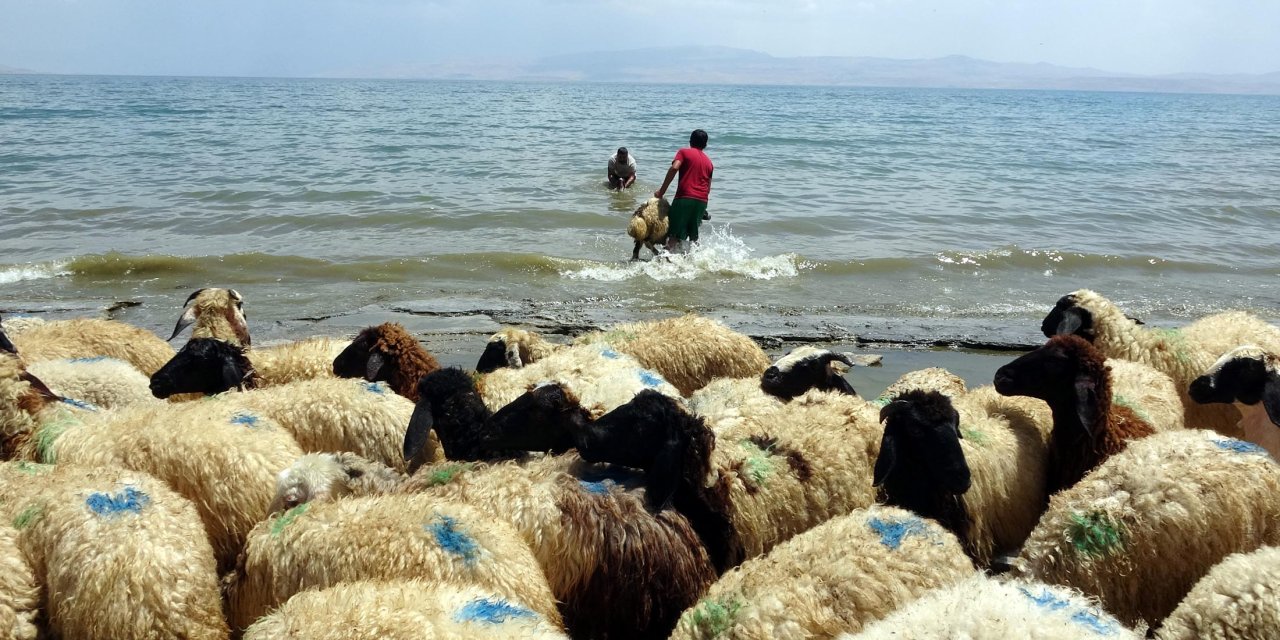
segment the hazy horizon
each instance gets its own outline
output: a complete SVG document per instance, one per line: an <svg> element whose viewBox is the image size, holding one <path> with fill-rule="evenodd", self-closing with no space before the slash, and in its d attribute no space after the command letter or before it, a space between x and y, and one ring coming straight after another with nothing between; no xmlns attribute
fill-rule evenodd
<svg viewBox="0 0 1280 640"><path fill-rule="evenodd" d="M1280 3L1264 4L1249 0L1145 0L1117 4L1102 0L865 0L854 2L819 0L652 0L641 5L612 0L496 0L482 5L455 0L282 0L268 3L244 1L170 3L159 0L0 0L0 65L46 73L131 75L256 76L293 77L380 75L392 69L433 64L527 64L549 56L654 47L721 46L764 52L779 58L823 56L928 59L957 55L1004 63L1039 63L1145 75L1184 73L1257 74L1280 72L1280 40L1271 37L1280 22Z"/></svg>

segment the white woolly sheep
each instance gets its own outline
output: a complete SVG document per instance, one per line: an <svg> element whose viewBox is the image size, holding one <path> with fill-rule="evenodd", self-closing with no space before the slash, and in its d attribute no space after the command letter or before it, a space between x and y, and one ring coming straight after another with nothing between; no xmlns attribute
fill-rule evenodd
<svg viewBox="0 0 1280 640"><path fill-rule="evenodd" d="M1131 442L1126 449L1108 459L1075 486L1052 497L1049 508L1031 534L1015 564L1015 572L1041 581L1075 587L1099 599L1106 609L1130 625L1141 619L1155 626L1174 609L1196 582L1226 555L1280 543L1280 466L1258 446L1199 429L1161 433Z"/></svg>
<svg viewBox="0 0 1280 640"><path fill-rule="evenodd" d="M328 503L304 504L259 524L251 533L233 575L225 582L231 626L241 630L299 592L362 580L422 579L452 585L473 585L490 590L515 604L531 609L559 628L562 623L550 587L528 546L508 524L483 515L473 508L424 495L392 495L349 498Z"/></svg>
<svg viewBox="0 0 1280 640"><path fill-rule="evenodd" d="M766 556L750 559L715 582L702 600L683 615L671 640L720 640L782 638L798 640L834 637L836 633L858 630L933 589L953 584L973 574L975 570L954 536L934 522L893 507L871 507L831 519L776 546Z"/></svg>
<svg viewBox="0 0 1280 640"><path fill-rule="evenodd" d="M1273 458L1280 460L1280 357L1249 344L1230 351L1222 356L1209 370L1190 384L1189 394L1196 403L1233 403L1241 417L1238 426L1245 440L1255 443L1267 450Z"/></svg>
<svg viewBox="0 0 1280 640"><path fill-rule="evenodd" d="M875 469L875 484L883 487L884 501L936 520L959 537L978 567L987 567L996 554L1016 549L1030 534L1046 505L1045 466L1048 443L1044 432L1033 421L1009 419L1005 413L990 413L983 393L949 398L941 392L913 390L898 395L880 412L886 426Z"/></svg>
<svg viewBox="0 0 1280 640"><path fill-rule="evenodd" d="M226 640L229 630L223 617L214 557L193 504L156 479L141 472L109 468L55 468L23 462L0 463L0 517L18 530L18 542L43 590L41 604L50 637L84 640L148 640L156 638L188 638L194 640Z"/></svg>
<svg viewBox="0 0 1280 640"><path fill-rule="evenodd" d="M104 410L138 404L156 403L149 387L149 379L130 364L121 359L99 357L41 361L28 364L26 369L41 380L58 395L88 403Z"/></svg>
<svg viewBox="0 0 1280 640"><path fill-rule="evenodd" d="M44 361L99 357L114 358L125 361L147 376L160 368L174 355L174 349L152 332L119 321L83 318L32 323L8 335L18 354L29 364Z"/></svg>
<svg viewBox="0 0 1280 640"><path fill-rule="evenodd" d="M1153 329L1138 325L1110 301L1095 292L1081 289L1060 299L1042 323L1042 331L1047 336L1065 333L1080 335L1095 344L1105 356L1145 363L1171 377L1184 407L1187 427L1207 428L1235 437L1240 435L1236 425L1239 417L1232 407L1199 404L1192 401L1188 393L1189 384L1208 369L1214 361L1229 350L1241 345L1253 344L1275 353L1280 353L1280 329L1250 314L1243 312L1225 312L1204 317L1181 329Z"/></svg>
<svg viewBox="0 0 1280 640"><path fill-rule="evenodd" d="M1272 637L1280 630L1280 547L1265 547L1254 552L1231 555L1214 567L1195 585L1175 611L1165 621L1156 636L1161 640L1259 640Z"/></svg>
<svg viewBox="0 0 1280 640"><path fill-rule="evenodd" d="M260 386L273 386L301 380L334 377L332 365L334 359L350 344L347 340L325 337L315 337L252 349L247 323L243 311L243 297L233 289L205 288L196 291L188 297L183 313L175 327L171 340L188 326L195 324L191 337L195 339L204 338L220 340L243 347L257 374ZM159 366L146 373L152 374Z"/></svg>
<svg viewBox="0 0 1280 640"><path fill-rule="evenodd" d="M521 640L568 640L568 636L530 609L508 602L502 596L474 587L433 584L423 581L396 581L383 582L355 582L336 585L330 588L299 593L275 611L256 622L245 631L244 640L278 640L282 638L304 638L312 640L467 640L474 638Z"/></svg>
<svg viewBox="0 0 1280 640"><path fill-rule="evenodd" d="M929 593L881 620L870 624L861 633L838 636L838 640L934 640L942 638L963 638L967 640L1080 640L1105 638L1111 640L1140 640L1143 636L1127 628L1077 591L1061 587L1023 581L997 581L979 575Z"/></svg>
<svg viewBox="0 0 1280 640"><path fill-rule="evenodd" d="M655 257L658 253L657 246L665 241L668 230L668 214L670 205L665 198L651 198L638 207L629 220L627 231L628 235L635 240L631 260L638 260L641 247L647 247Z"/></svg>
<svg viewBox="0 0 1280 640"><path fill-rule="evenodd" d="M644 367L656 372L687 396L717 378L742 378L760 376L770 364L769 359L757 343L749 337L734 331L718 321L692 314L662 320L621 324L604 331L591 332L578 337L573 345L605 344L619 352L632 356ZM549 343L532 333L504 331L492 336L475 369L485 374L503 366L516 368L538 361L538 353L547 351ZM510 344L511 339L520 340L520 335L531 344Z"/></svg>
<svg viewBox="0 0 1280 640"><path fill-rule="evenodd" d="M667 638L679 613L693 603L717 575L694 529L674 509L651 514L645 507L643 493L635 490L644 478L624 470L594 467L572 455L536 458L521 466L509 462L491 465L449 462L420 469L409 481L383 482L390 478L371 469L368 461L328 456L321 460L301 460L281 475L283 490L296 498L277 497L281 507L302 501L389 492L424 493L470 505L495 518L510 522L529 545L547 577L570 632L576 637Z"/></svg>
<svg viewBox="0 0 1280 640"><path fill-rule="evenodd" d="M618 352L606 344L577 346L559 351L544 359L517 369L510 368L498 369L484 376L477 385L485 405L495 411L505 406L538 384L550 382L560 384L573 394L593 417L597 417L629 401L642 390L651 389L672 397L680 397L680 392L660 375L644 367L634 357Z"/></svg>
<svg viewBox="0 0 1280 640"><path fill-rule="evenodd" d="M309 453L302 456L277 475L276 495L268 509L269 514L281 513L306 502L327 502L350 496L378 495L397 492L408 478L405 474L350 452L333 453Z"/></svg>
<svg viewBox="0 0 1280 640"><path fill-rule="evenodd" d="M1024 355L998 369L994 378L996 391L1004 395L1027 396L1044 400L1052 412L1054 426L1049 437L1046 490L1051 494L1071 486L1097 465L1135 441L1156 432L1154 427L1128 406L1113 403L1112 374L1100 352L1085 339L1069 334L1053 336L1043 347Z"/></svg>
<svg viewBox="0 0 1280 640"><path fill-rule="evenodd" d="M894 398L908 391L935 391L949 398L956 398L964 395L967 391L967 386L964 380L946 369L934 367L911 371L905 373L892 383L873 401L880 406L886 405Z"/></svg>
<svg viewBox="0 0 1280 640"><path fill-rule="evenodd" d="M264 517L275 490L275 475L303 454L293 438L273 420L227 403L202 402L152 406L136 406L82 417L72 416L40 423L18 452L23 459L77 466L118 466L151 474L196 504L222 568L232 564L249 530Z"/></svg>
<svg viewBox="0 0 1280 640"><path fill-rule="evenodd" d="M38 636L36 621L38 615L39 587L33 570L23 555L18 544L18 531L7 524L0 525L0 637L10 640L36 640Z"/></svg>

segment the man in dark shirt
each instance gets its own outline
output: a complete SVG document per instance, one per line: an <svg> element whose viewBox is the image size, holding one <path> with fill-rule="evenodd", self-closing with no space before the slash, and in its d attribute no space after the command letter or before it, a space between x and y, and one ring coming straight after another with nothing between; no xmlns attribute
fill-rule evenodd
<svg viewBox="0 0 1280 640"><path fill-rule="evenodd" d="M714 165L704 151L708 141L708 135L703 129L697 129L691 133L689 146L678 151L668 171L661 187L653 195L658 198L662 198L675 176L679 173L679 184L668 215L669 229L667 237L667 250L673 252L684 249L683 243L687 240L696 243L699 239L699 225L706 215Z"/></svg>

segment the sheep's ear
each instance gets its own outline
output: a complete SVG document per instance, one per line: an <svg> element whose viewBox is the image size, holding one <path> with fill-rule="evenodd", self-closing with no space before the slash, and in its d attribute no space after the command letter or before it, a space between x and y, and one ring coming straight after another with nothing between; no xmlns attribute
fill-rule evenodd
<svg viewBox="0 0 1280 640"><path fill-rule="evenodd" d="M952 439L949 433L937 439L934 444L931 455L940 463L937 467L938 479L943 489L948 493L958 495L967 492L971 485L971 473L964 456L959 437ZM947 430L959 436L958 426L949 425Z"/></svg>
<svg viewBox="0 0 1280 640"><path fill-rule="evenodd" d="M378 381L378 377L385 363L385 357L380 353L375 351L370 353L369 357L366 364L365 379L370 382Z"/></svg>
<svg viewBox="0 0 1280 640"><path fill-rule="evenodd" d="M1075 382L1076 402L1076 411L1078 420L1090 438L1095 437L1097 427L1097 423L1101 416L1098 415L1096 382L1088 376L1079 376Z"/></svg>
<svg viewBox="0 0 1280 640"><path fill-rule="evenodd" d="M221 367L221 388L219 392L228 390L233 388L243 390L245 385L246 373L233 358L225 358Z"/></svg>
<svg viewBox="0 0 1280 640"><path fill-rule="evenodd" d="M513 342L506 345L506 358L507 366L511 368L523 368L523 362L520 351L520 344L517 342Z"/></svg>
<svg viewBox="0 0 1280 640"><path fill-rule="evenodd" d="M1263 389L1262 402L1269 418L1280 429L1280 373L1273 372L1269 372Z"/></svg>
<svg viewBox="0 0 1280 640"><path fill-rule="evenodd" d="M41 380L34 375L24 370L19 375L19 379L28 383L39 395L48 400L60 400L63 398L55 393Z"/></svg>
<svg viewBox="0 0 1280 640"><path fill-rule="evenodd" d="M413 473L421 463L418 459L429 441L429 435L434 426L430 400L419 400L413 412L405 436L403 447L404 458L409 464L409 474Z"/></svg>
<svg viewBox="0 0 1280 640"><path fill-rule="evenodd" d="M888 477L893 471L897 461L896 446L896 439L887 429L883 435L879 453L875 463L873 475L873 486L883 486Z"/></svg>
<svg viewBox="0 0 1280 640"><path fill-rule="evenodd" d="M0 350L2 350L17 355L17 350L5 333L0 329Z"/></svg>
<svg viewBox="0 0 1280 640"><path fill-rule="evenodd" d="M833 371L830 375L830 379L829 379L832 390L853 396L857 396L857 392L845 378L840 374Z"/></svg>
<svg viewBox="0 0 1280 640"><path fill-rule="evenodd" d="M688 446L684 438L670 443L659 452L646 472L646 494L649 505L656 511L670 508L682 474L685 454Z"/></svg>
<svg viewBox="0 0 1280 640"><path fill-rule="evenodd" d="M1082 310L1076 307L1071 307L1062 311L1060 320L1056 328L1056 335L1063 335L1074 334L1084 326L1084 320Z"/></svg>
<svg viewBox="0 0 1280 640"><path fill-rule="evenodd" d="M188 306L178 320L172 334L168 340L171 341L178 336L180 332L196 322L195 306ZM194 297L198 292L191 297Z"/></svg>

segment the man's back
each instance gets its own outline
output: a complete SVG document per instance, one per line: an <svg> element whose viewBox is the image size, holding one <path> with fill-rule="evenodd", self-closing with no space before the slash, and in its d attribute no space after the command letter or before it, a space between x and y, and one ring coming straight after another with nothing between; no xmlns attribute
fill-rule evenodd
<svg viewBox="0 0 1280 640"><path fill-rule="evenodd" d="M702 149L687 147L679 150L675 159L680 161L678 188L674 198L687 198L705 202L708 201L714 165Z"/></svg>

